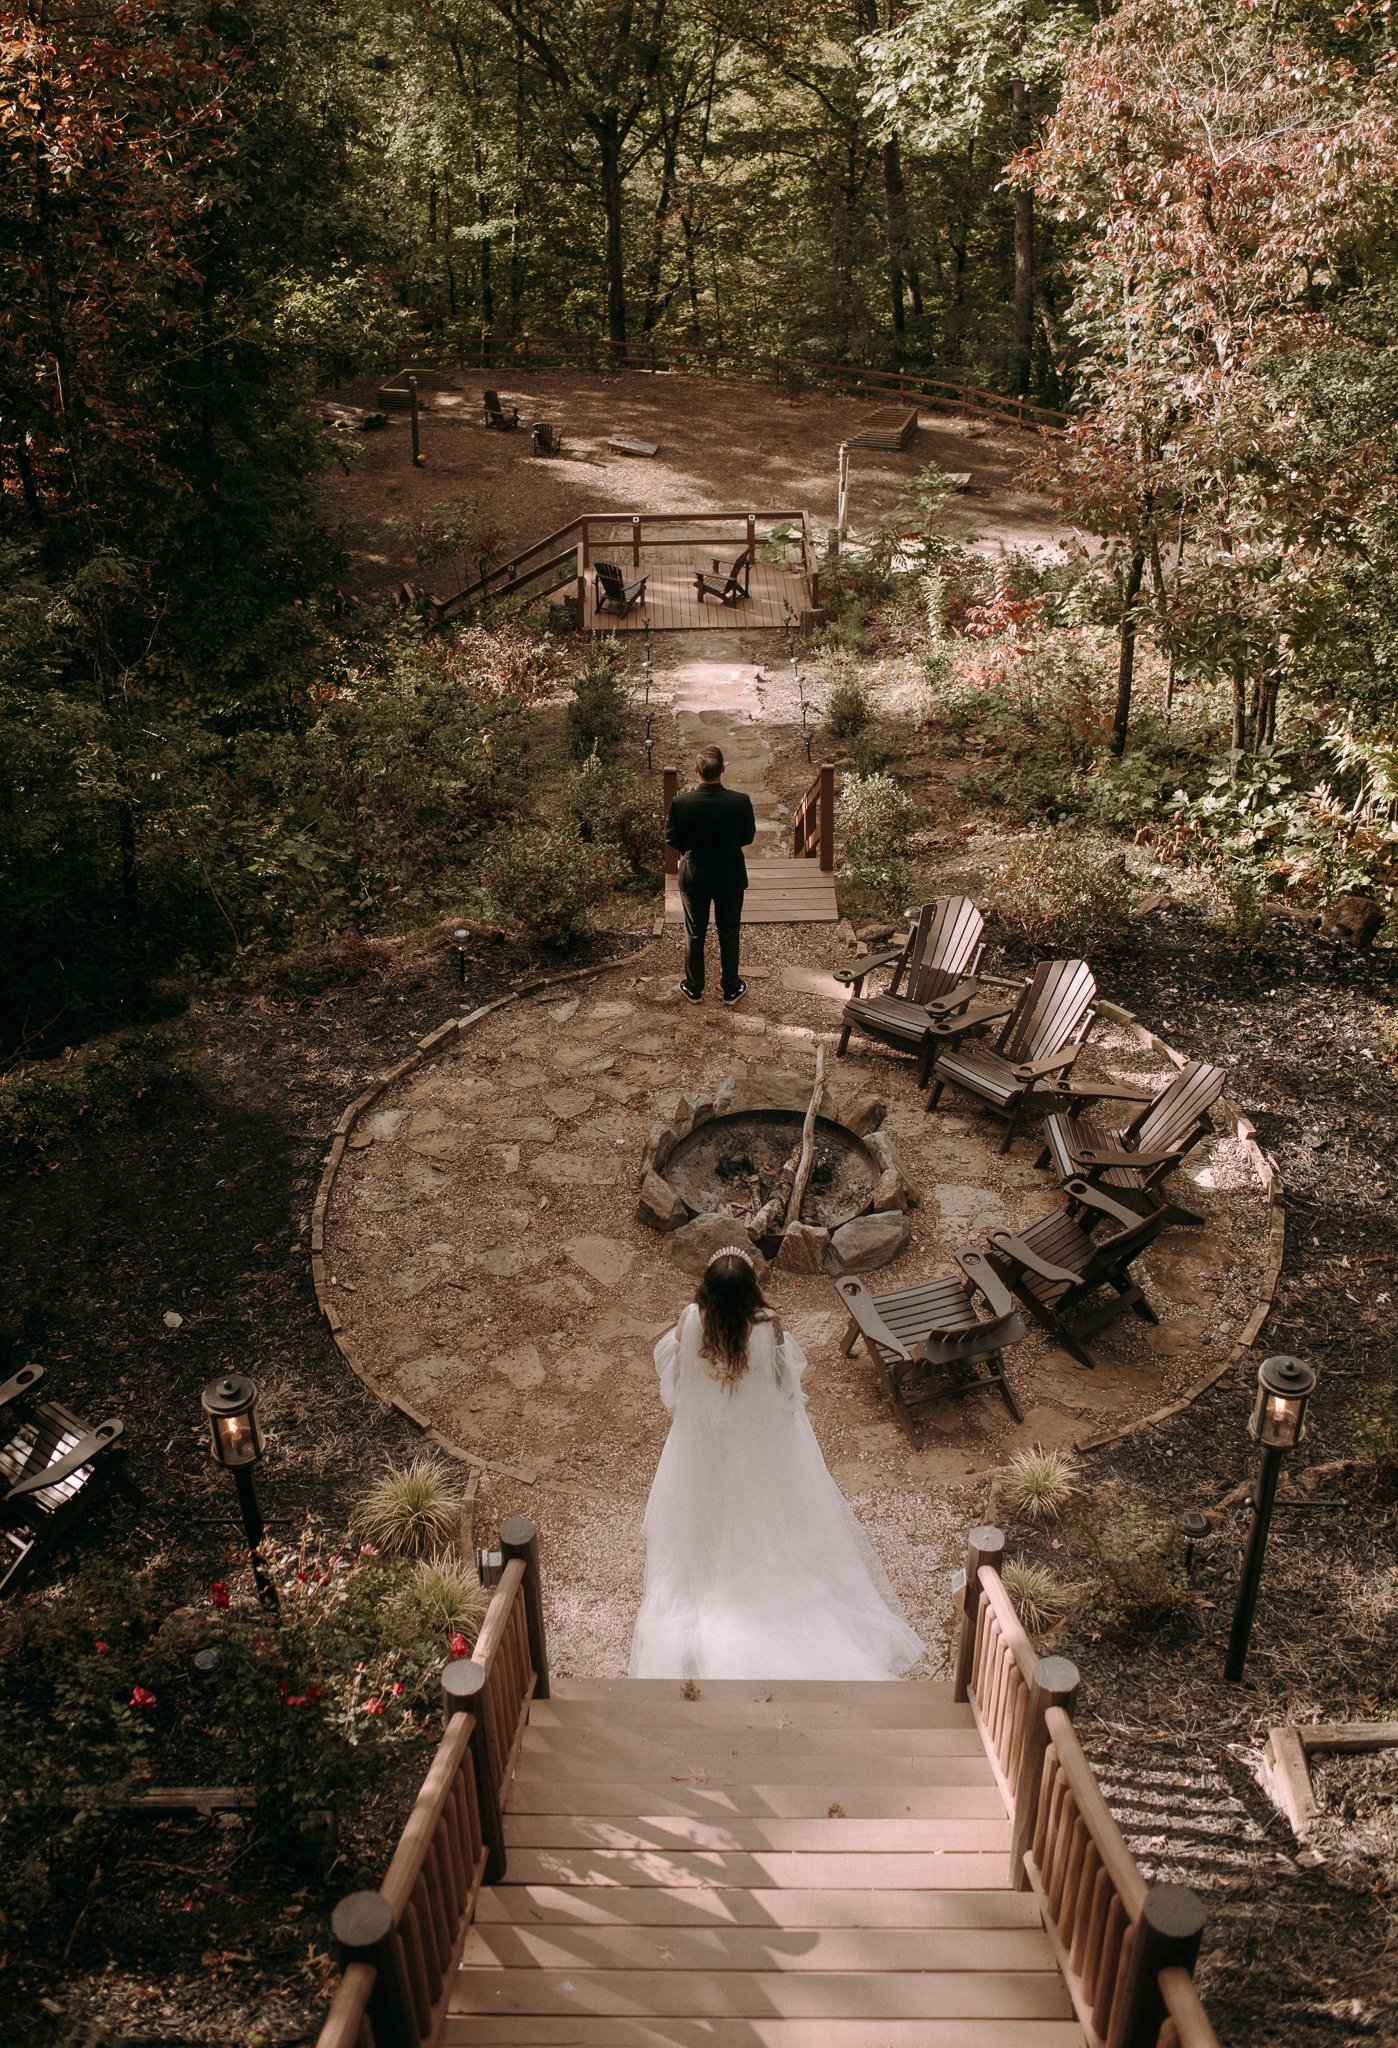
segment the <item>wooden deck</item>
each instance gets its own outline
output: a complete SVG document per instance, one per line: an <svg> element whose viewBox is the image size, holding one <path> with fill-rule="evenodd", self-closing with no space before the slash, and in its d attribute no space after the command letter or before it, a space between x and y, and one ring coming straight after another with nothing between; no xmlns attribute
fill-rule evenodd
<svg viewBox="0 0 1398 2048"><path fill-rule="evenodd" d="M628 581L644 571L649 577L644 605L636 605L623 619L614 612L596 613L594 576L589 569L585 586L585 614L581 625L586 632L640 632L647 617L653 631L697 630L719 632L781 629L788 609L798 617L812 604L809 581L804 571L757 562L751 566L749 600L730 607L711 597L700 602L695 591L696 570L712 571L712 553L696 553L694 560L632 567L622 556L619 563ZM723 563L726 568L736 549L730 549Z"/></svg>
<svg viewBox="0 0 1398 2048"><path fill-rule="evenodd" d="M1033 1895L1007 1888L1010 1823L969 1707L954 1705L946 1684L704 1683L696 1700L684 1700L678 1681L567 1680L532 1708L506 1816L507 1879L483 1890L448 2005L442 2048L740 2048L1083 2048L1083 2037Z"/></svg>
<svg viewBox="0 0 1398 2048"><path fill-rule="evenodd" d="M802 922L838 922L834 874L823 870L815 858L779 859L758 858L748 859L749 886L744 900L743 919L744 925ZM667 924L684 924L677 876L666 874L665 916Z"/></svg>

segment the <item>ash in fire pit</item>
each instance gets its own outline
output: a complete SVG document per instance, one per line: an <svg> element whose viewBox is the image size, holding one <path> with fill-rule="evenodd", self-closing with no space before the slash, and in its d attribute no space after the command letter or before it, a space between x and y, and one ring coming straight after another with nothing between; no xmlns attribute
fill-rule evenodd
<svg viewBox="0 0 1398 2048"><path fill-rule="evenodd" d="M908 1239L907 1215L918 1199L888 1141L878 1129L885 1106L869 1095L841 1099L824 1086L822 1051L813 1081L785 1073L725 1082L714 1095L681 1101L672 1121L654 1126L647 1144L637 1216L654 1229L673 1233L674 1255L689 1270L701 1270L706 1258L725 1243L754 1246L809 1271L827 1264L833 1272L877 1266L896 1256Z"/></svg>

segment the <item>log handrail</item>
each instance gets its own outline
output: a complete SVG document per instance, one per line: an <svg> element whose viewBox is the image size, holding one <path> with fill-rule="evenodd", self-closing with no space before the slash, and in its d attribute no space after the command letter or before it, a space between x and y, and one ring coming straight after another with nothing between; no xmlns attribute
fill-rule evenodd
<svg viewBox="0 0 1398 2048"><path fill-rule="evenodd" d="M479 1632L473 1659L456 1659L443 1670L444 1732L378 1891L351 1894L337 1905L331 1923L345 1967L315 2048L430 2048L439 2036L453 1976L470 1927L482 1883L498 1881L505 1869L501 1805L514 1769L531 1698L547 1695L547 1663L538 1580L536 1531L526 1517L511 1517L501 1528L501 1543L507 1561Z"/></svg>
<svg viewBox="0 0 1398 2048"><path fill-rule="evenodd" d="M1010 1873L1016 1887L1033 1889L1089 2048L1217 2048L1215 2035L1190 1980L1204 1918L1200 1900L1186 1887L1148 1884L1119 1829L1073 1727L1071 1711L1078 1684L1076 1669L1063 1658L1038 1658L1006 1592L999 1569L1005 1541L1000 1530L986 1526L971 1533L955 1659L954 1695L969 1703L1013 1825Z"/></svg>

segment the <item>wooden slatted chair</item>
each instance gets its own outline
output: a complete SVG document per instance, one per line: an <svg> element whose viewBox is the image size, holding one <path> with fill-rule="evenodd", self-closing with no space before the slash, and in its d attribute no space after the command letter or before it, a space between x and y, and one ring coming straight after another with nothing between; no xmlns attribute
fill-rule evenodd
<svg viewBox="0 0 1398 2048"><path fill-rule="evenodd" d="M985 1255L973 1251L955 1254L962 1273L875 1297L856 1276L844 1276L834 1283L851 1317L842 1350L847 1357L860 1341L882 1369L897 1416L915 1446L919 1440L913 1410L941 1397L960 1397L982 1390L998 1391L1016 1424L1024 1417L1004 1371L1003 1351L1025 1335L1025 1325L1002 1281ZM982 1322L975 1307L978 1293L985 1299L994 1320Z"/></svg>
<svg viewBox="0 0 1398 2048"><path fill-rule="evenodd" d="M1095 1364L1086 1340L1129 1310L1151 1324L1159 1319L1139 1285L1130 1276L1130 1266L1166 1225L1164 1209L1141 1217L1081 1180L1071 1180L1066 1187L1071 1211L1054 1210L1017 1235L1006 1230L991 1231L989 1261L999 1276L1035 1318L1081 1364L1091 1369ZM1103 1218L1119 1227L1102 1240L1094 1239L1091 1228Z"/></svg>
<svg viewBox="0 0 1398 2048"><path fill-rule="evenodd" d="M1003 1005L969 1005L953 1018L933 1024L933 1086L925 1107L933 1110L948 1083L979 1099L1007 1124L1000 1152L1008 1152L1021 1114L1038 1082L1067 1074L1086 1042L1094 1021L1095 979L1084 960L1041 962L1008 1014L994 1046L961 1044L975 1026L1005 1015Z"/></svg>
<svg viewBox="0 0 1398 2048"><path fill-rule="evenodd" d="M696 596L701 603L709 595L718 597L723 604L733 607L750 597L750 557L745 549L735 560L726 572L722 572L720 565L716 561L714 575L699 570L695 575Z"/></svg>
<svg viewBox="0 0 1398 2048"><path fill-rule="evenodd" d="M58 1544L71 1526L90 1508L112 1475L111 1449L122 1434L123 1424L112 1417L93 1429L57 1404L37 1399L34 1391L43 1376L41 1367L24 1367L0 1387L0 1597L15 1589Z"/></svg>
<svg viewBox="0 0 1398 2048"><path fill-rule="evenodd" d="M1157 1094L1109 1084L1071 1083L1057 1093L1068 1098L1068 1108L1052 1112L1044 1122L1044 1146L1036 1164L1051 1167L1062 1183L1079 1178L1093 1188L1106 1189L1123 1205L1143 1215L1163 1207L1168 1222L1197 1225L1203 1218L1166 1197L1157 1186L1210 1130L1209 1113L1226 1084L1222 1070L1206 1062L1190 1062ZM1109 1115L1096 1114L1098 1104L1115 1102L1140 1104L1136 1114L1123 1126Z"/></svg>
<svg viewBox="0 0 1398 2048"><path fill-rule="evenodd" d="M927 1085L936 1048L932 1035L934 1025L964 1009L978 992L976 975L983 949L983 916L968 897L941 897L922 907L901 946L865 956L833 977L852 990L852 998L844 1007L837 1057L845 1056L852 1030L919 1057L919 1087ZM865 997L862 986L869 975L889 967L893 970L884 995ZM905 993L898 991L906 976Z"/></svg>
<svg viewBox="0 0 1398 2048"><path fill-rule="evenodd" d="M496 390L488 389L483 392L483 401L486 428L507 431L515 429L519 426L519 408L516 404L503 405Z"/></svg>
<svg viewBox="0 0 1398 2048"><path fill-rule="evenodd" d="M595 574L594 593L596 613L612 609L624 617L633 606L644 598L649 574L628 583L617 566L599 561L594 564Z"/></svg>

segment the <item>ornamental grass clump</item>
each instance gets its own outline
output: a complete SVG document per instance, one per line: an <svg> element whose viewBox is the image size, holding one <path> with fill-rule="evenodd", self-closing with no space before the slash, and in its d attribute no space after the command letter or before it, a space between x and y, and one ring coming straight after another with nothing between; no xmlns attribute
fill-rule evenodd
<svg viewBox="0 0 1398 2048"><path fill-rule="evenodd" d="M461 1504L453 1489L451 1473L439 1459L420 1455L404 1465L389 1464L381 1477L356 1504L353 1521L361 1540L387 1555L420 1556L441 1551L456 1535Z"/></svg>
<svg viewBox="0 0 1398 2048"><path fill-rule="evenodd" d="M491 1598L474 1569L446 1552L419 1559L393 1603L395 1628L408 1640L420 1641L445 1655L455 1636L474 1644Z"/></svg>
<svg viewBox="0 0 1398 2048"><path fill-rule="evenodd" d="M1046 1568L1022 1558L1006 1560L1001 1573L1003 1585L1026 1631L1032 1635L1042 1635L1063 1620L1072 1605L1072 1592Z"/></svg>
<svg viewBox="0 0 1398 2048"><path fill-rule="evenodd" d="M1056 1520L1077 1489L1078 1466L1071 1454L1059 1449L1046 1449L1037 1444L1031 1449L1017 1454L1011 1459L1009 1475L1004 1484L1005 1496L1013 1508L1031 1521Z"/></svg>

